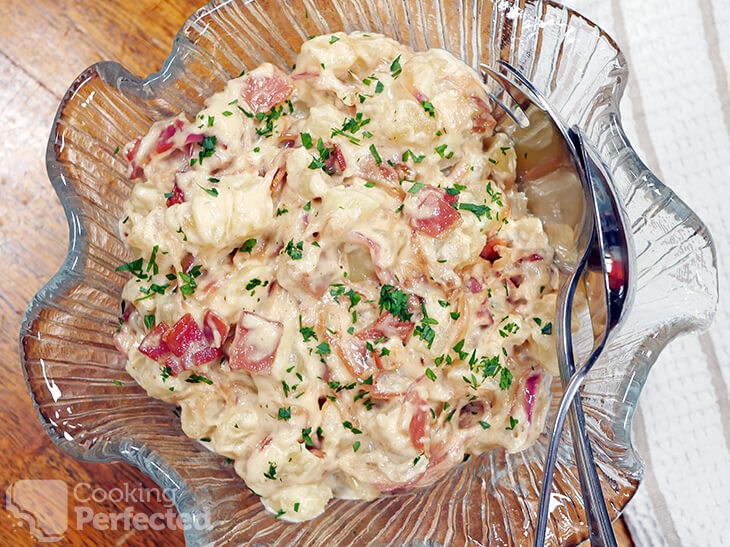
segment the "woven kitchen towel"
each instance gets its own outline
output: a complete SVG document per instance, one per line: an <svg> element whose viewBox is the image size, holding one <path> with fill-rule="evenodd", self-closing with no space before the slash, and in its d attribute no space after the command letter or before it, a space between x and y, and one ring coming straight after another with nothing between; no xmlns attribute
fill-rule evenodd
<svg viewBox="0 0 730 547"><path fill-rule="evenodd" d="M622 108L624 126L639 154L660 179L677 193L709 226L717 247L721 290L730 284L730 221L730 32L730 0L564 0L565 4L588 17L612 35L628 58L630 77ZM633 428L634 444L646 464L646 475L634 499L628 505L624 516L637 546L730 546L730 357L730 303L723 297L711 331L698 337L684 337L670 344L661 354L642 393Z"/></svg>

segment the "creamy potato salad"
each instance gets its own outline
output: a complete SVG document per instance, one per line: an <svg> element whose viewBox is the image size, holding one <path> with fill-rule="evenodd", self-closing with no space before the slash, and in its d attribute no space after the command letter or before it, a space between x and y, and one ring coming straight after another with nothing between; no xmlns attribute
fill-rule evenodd
<svg viewBox="0 0 730 547"><path fill-rule="evenodd" d="M124 148L134 186L119 228L135 259L118 269L131 275L122 295L126 305L116 343L128 359L127 370L151 396L179 406L184 433L232 461L236 471L274 515L296 522L316 517L333 497L371 500L382 494L431 484L470 455L501 447L513 452L524 449L542 433L547 406L549 378L557 368L552 328L557 282L554 254L540 220L527 212L527 198L515 188L518 157L510 131L498 126L483 84L467 66L440 49L419 53L380 35L336 33L307 40L290 75L267 63L234 79L192 119L184 115L155 123L147 134Z"/></svg>

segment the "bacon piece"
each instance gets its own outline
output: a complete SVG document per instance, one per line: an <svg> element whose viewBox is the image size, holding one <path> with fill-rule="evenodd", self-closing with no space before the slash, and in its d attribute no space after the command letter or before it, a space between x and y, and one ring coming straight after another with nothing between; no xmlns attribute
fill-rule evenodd
<svg viewBox="0 0 730 547"><path fill-rule="evenodd" d="M160 322L147 334L138 347L139 351L148 357L156 361L158 361L169 354L170 350L166 343L162 339L163 336L169 329L168 325L164 322Z"/></svg>
<svg viewBox="0 0 730 547"><path fill-rule="evenodd" d="M182 120L176 120L175 122L163 129L158 139L155 150L159 154L163 153L171 149L173 146L172 138L176 132L182 130L183 126Z"/></svg>
<svg viewBox="0 0 730 547"><path fill-rule="evenodd" d="M229 360L231 369L238 370L243 369L263 375L270 375L272 366L283 331L282 323L268 320L258 315L244 311L237 325L233 342L231 348Z"/></svg>
<svg viewBox="0 0 730 547"><path fill-rule="evenodd" d="M496 249L497 246L506 246L507 244L505 240L498 238L493 238L486 241L485 245L480 253L480 257L492 263L501 257L499 253Z"/></svg>
<svg viewBox="0 0 730 547"><path fill-rule="evenodd" d="M218 348L210 347L197 324L190 314L186 314L171 327L163 322L158 323L147 335L140 344L138 348L140 352L154 360L165 365L173 376L184 370L207 363L219 357L223 352Z"/></svg>
<svg viewBox="0 0 730 547"><path fill-rule="evenodd" d="M528 421L531 422L534 406L538 396L538 391L540 386L541 376L540 374L536 374L529 377L526 381L524 394L526 411L528 416Z"/></svg>
<svg viewBox="0 0 730 547"><path fill-rule="evenodd" d="M229 329L229 324L217 314L211 310L208 310L205 315L204 322L203 333L208 343L213 347L220 348L228 337Z"/></svg>
<svg viewBox="0 0 730 547"><path fill-rule="evenodd" d="M166 199L166 206L170 207L174 205L184 203L185 201L185 195L178 185L176 180L171 194L174 194Z"/></svg>
<svg viewBox="0 0 730 547"><path fill-rule="evenodd" d="M479 97L475 96L470 97L476 105L478 113L472 116L473 130L477 133L486 133L491 134L497 122L491 114L491 109L488 103Z"/></svg>
<svg viewBox="0 0 730 547"><path fill-rule="evenodd" d="M418 207L418 213L410 218L410 225L417 230L429 236L436 238L440 238L451 229L460 218L458 211L452 206L450 196L444 191L431 187L423 187L419 193L422 197Z"/></svg>
<svg viewBox="0 0 730 547"><path fill-rule="evenodd" d="M483 287L481 283L474 277L470 277L469 279L465 281L464 285L471 293L476 294L482 291Z"/></svg>
<svg viewBox="0 0 730 547"><path fill-rule="evenodd" d="M421 405L416 408L410 422L409 429L412 444L418 451L423 451L424 447L425 427L426 426L427 412L425 408Z"/></svg>
<svg viewBox="0 0 730 547"><path fill-rule="evenodd" d="M252 109L254 113L267 112L273 107L286 100L292 93L294 89L290 79L281 70L274 68L273 73L269 76L263 76L249 75L246 80L243 86L242 94L247 103Z"/></svg>
<svg viewBox="0 0 730 547"><path fill-rule="evenodd" d="M137 156L141 144L141 140L139 137L134 143L134 145L126 150L125 155L127 159L130 163L131 168L129 176L129 180L134 180L143 176L144 172L142 168L137 165Z"/></svg>
<svg viewBox="0 0 730 547"><path fill-rule="evenodd" d="M350 373L360 381L363 381L376 372L377 372L377 366L368 349L364 340L353 337L346 340L331 339L335 350Z"/></svg>
<svg viewBox="0 0 730 547"><path fill-rule="evenodd" d="M400 321L388 312L382 315L372 324L355 335L358 339L371 341L379 339L384 336L388 338L396 337L405 342L408 336L412 331L415 324L412 322L406 322Z"/></svg>

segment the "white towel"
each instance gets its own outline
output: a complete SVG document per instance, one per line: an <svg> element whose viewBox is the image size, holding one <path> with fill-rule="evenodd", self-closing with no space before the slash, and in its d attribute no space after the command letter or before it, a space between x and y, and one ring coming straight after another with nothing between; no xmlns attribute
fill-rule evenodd
<svg viewBox="0 0 730 547"><path fill-rule="evenodd" d="M621 110L624 124L632 143L649 167L700 216L710 229L717 247L721 289L730 286L730 96L730 0L564 0L564 4L582 13L612 35L627 57L631 74ZM678 339L665 349L652 370L641 397L633 427L634 443L647 466L645 477L634 499L628 505L624 514L633 539L638 546L730 546L730 331L730 303L722 297L717 316L708 334Z"/></svg>

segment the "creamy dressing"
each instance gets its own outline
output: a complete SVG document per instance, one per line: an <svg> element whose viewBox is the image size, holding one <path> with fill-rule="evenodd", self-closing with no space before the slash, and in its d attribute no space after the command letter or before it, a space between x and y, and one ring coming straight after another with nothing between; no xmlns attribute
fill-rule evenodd
<svg viewBox="0 0 730 547"><path fill-rule="evenodd" d="M332 496L371 500L383 493L431 484L464 458L498 447L517 452L529 446L541 434L547 409L549 376L557 372L552 326L557 284L552 250L540 220L526 213L525 198L514 186L517 158L511 138L496 127L484 86L467 66L440 49L418 53L381 35L339 34L315 37L304 44L292 75L266 64L228 83L193 120L182 117L157 122L144 137L126 148L135 185L119 227L127 245L142 262L125 287L122 297L134 308L116 339L128 358L127 370L152 396L180 406L184 433L233 461L236 471L270 511L287 520L302 521L321 513ZM170 375L164 357L151 357L138 349L152 328L164 323L171 333L187 313L207 337L195 343L197 365ZM176 343L166 331L161 339Z"/></svg>

